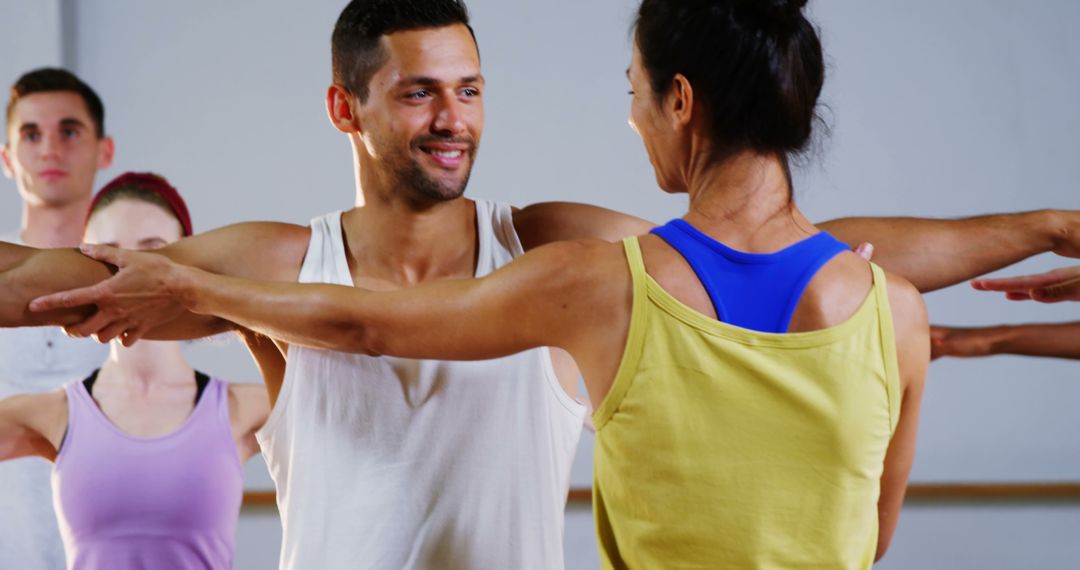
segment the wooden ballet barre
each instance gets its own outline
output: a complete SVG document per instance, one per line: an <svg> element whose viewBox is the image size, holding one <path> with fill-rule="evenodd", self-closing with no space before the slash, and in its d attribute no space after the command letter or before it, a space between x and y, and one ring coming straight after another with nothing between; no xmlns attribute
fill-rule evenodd
<svg viewBox="0 0 1080 570"><path fill-rule="evenodd" d="M1062 482L1058 483L921 483L908 485L906 496L907 500L973 500L977 499L990 500L1080 500L1080 483ZM243 506L256 507L276 506L275 491L245 491ZM586 487L577 487L569 490L568 505L591 505L592 489Z"/></svg>

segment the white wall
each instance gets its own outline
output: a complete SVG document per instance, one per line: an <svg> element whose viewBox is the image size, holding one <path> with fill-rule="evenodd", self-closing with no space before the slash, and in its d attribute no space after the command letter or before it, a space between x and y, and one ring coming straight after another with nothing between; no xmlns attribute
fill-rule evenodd
<svg viewBox="0 0 1080 570"><path fill-rule="evenodd" d="M816 220L854 214L947 216L1048 207L1080 208L1080 37L1074 31L1080 4L1070 1L975 0L886 2L819 0L811 3L822 33L830 67L824 98L833 132L821 142L820 154L798 177L797 199ZM108 127L118 142L117 163L104 177L132 168L166 173L189 198L198 229L249 219L304 220L327 210L349 207L354 197L348 143L326 123L321 98L329 76L329 33L344 0L151 3L132 0L82 0L72 3L74 69L100 91L109 109ZM469 194L524 204L553 198L593 202L660 221L681 213L684 200L658 193L641 145L625 123L628 102L624 74L629 57L629 27L635 0L573 1L471 0L487 80L487 128ZM945 361L932 365L914 481L1080 480L1080 383L1076 363L1006 357L975 361ZM1077 559L1080 505L919 504L908 505L885 568L974 568L1067 567ZM960 287L928 296L933 320L959 324L1078 319L1078 306L1019 306ZM266 568L276 560L278 535L271 510L245 509L238 539L238 568ZM53 1L33 5L7 0L0 23L0 43L60 20ZM256 373L233 342L196 344L191 351L201 367L238 379L253 379ZM595 568L597 563L589 509L571 508L566 525L570 568ZM572 475L577 486L590 483L591 438L585 438ZM18 223L13 191L0 193L0 228ZM39 60L9 62L7 42L0 74L8 78ZM1042 270L1061 262L1042 256L1010 271ZM269 484L258 466L249 468L249 486ZM36 57L60 57L54 41Z"/></svg>
<svg viewBox="0 0 1080 570"><path fill-rule="evenodd" d="M17 0L0 0L0 58L0 75L6 104L7 87L24 72L35 67L60 65L62 60L61 21L60 0L40 0L32 2Z"/></svg>

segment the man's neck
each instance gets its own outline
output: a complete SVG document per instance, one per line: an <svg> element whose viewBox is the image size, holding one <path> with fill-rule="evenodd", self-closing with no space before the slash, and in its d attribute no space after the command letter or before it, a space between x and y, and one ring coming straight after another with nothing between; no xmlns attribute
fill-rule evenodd
<svg viewBox="0 0 1080 570"><path fill-rule="evenodd" d="M402 286L443 278L462 278L474 276L477 260L477 226L475 203L465 198L424 206L406 203L402 200L382 200L373 197L360 206L344 213L342 223L350 268L353 274Z"/></svg>
<svg viewBox="0 0 1080 570"><path fill-rule="evenodd" d="M86 215L89 206L90 198L88 197L59 207L38 206L23 202L22 221L20 237L26 245L39 248L57 248L77 246L82 240Z"/></svg>

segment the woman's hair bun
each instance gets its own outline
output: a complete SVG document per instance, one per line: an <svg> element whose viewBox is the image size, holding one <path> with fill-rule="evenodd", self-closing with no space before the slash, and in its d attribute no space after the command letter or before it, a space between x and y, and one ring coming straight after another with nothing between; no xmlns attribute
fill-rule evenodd
<svg viewBox="0 0 1080 570"><path fill-rule="evenodd" d="M795 30L803 17L802 10L807 5L807 0L738 0L734 3L734 15L742 24L756 27L768 32L777 33L789 33Z"/></svg>

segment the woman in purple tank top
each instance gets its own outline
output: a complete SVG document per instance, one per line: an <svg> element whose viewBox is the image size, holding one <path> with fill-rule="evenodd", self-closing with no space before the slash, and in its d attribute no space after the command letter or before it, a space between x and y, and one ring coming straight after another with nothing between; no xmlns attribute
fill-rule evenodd
<svg viewBox="0 0 1080 570"><path fill-rule="evenodd" d="M192 370L175 342L143 342L128 348L114 340L109 358L98 372L50 393L16 396L0 401L0 461L36 455L54 462L53 495L70 568L132 570L173 568L196 569L225 569L233 566L235 529L242 497L242 463L259 451L254 435L269 413L268 397L262 385L231 385ZM132 249L154 249L191 234L191 222L183 200L167 181L155 175L128 173L107 184L94 198L87 221L85 240Z"/></svg>

